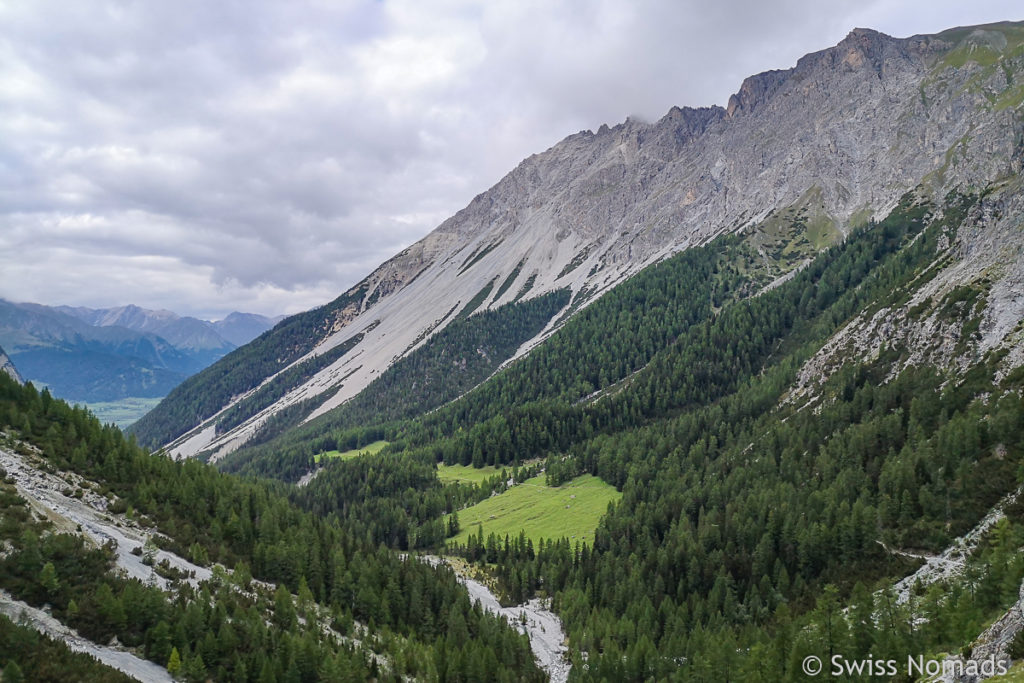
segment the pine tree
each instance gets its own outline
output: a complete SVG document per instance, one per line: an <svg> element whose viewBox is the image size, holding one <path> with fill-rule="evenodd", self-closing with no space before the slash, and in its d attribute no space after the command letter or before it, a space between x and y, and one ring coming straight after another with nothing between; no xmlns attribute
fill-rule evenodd
<svg viewBox="0 0 1024 683"><path fill-rule="evenodd" d="M40 573L39 578L40 585L46 590L48 596L52 598L59 590L60 584L55 568L52 562L47 562L43 567Z"/></svg>
<svg viewBox="0 0 1024 683"><path fill-rule="evenodd" d="M294 604L290 592L282 584L277 587L274 596L274 623L284 630L289 631L293 629L297 620Z"/></svg>
<svg viewBox="0 0 1024 683"><path fill-rule="evenodd" d="M303 574L300 578L297 594L297 599L299 608L303 616L308 616L308 612L316 600L309 586L305 576Z"/></svg>
<svg viewBox="0 0 1024 683"><path fill-rule="evenodd" d="M243 590L248 590L249 587L252 580L252 574L248 564L241 560L236 563L233 572L232 577L235 583Z"/></svg>
<svg viewBox="0 0 1024 683"><path fill-rule="evenodd" d="M190 683L201 683L206 680L207 674L207 668L201 654L196 654L195 656L188 659L183 667L185 676Z"/></svg>
<svg viewBox="0 0 1024 683"><path fill-rule="evenodd" d="M3 683L22 683L25 679L21 669L14 660L10 660L4 668L2 678Z"/></svg>
<svg viewBox="0 0 1024 683"><path fill-rule="evenodd" d="M161 620L157 625L148 630L146 637L146 657L154 661L163 661L171 656L172 648L171 639L172 637L170 625L165 621Z"/></svg>
<svg viewBox="0 0 1024 683"><path fill-rule="evenodd" d="M872 655L872 649L876 627L874 616L874 598L862 582L858 582L854 587L851 597L851 605L848 615L851 627L852 651L848 656L859 658L864 658Z"/></svg>
<svg viewBox="0 0 1024 683"><path fill-rule="evenodd" d="M182 666L180 655L176 647L172 647L171 653L166 668L171 677L176 677L181 670Z"/></svg>

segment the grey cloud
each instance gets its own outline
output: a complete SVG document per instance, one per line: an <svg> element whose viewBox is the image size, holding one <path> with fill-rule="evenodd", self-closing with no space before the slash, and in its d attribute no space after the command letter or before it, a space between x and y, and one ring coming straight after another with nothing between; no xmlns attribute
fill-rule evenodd
<svg viewBox="0 0 1024 683"><path fill-rule="evenodd" d="M541 151L570 133L635 116L656 120L673 105L723 104L744 77L761 70L791 66L800 55L835 43L857 24L901 35L1012 16L1009 2L837 2L827 8L808 0L767 3L732 0L717 3L591 0L421 3L414 0L324 2L134 2L123 0L76 3L42 0L0 7L0 244L0 297L97 306L131 303L211 316L239 309L271 314L308 308L335 296L491 185L525 156Z"/></svg>

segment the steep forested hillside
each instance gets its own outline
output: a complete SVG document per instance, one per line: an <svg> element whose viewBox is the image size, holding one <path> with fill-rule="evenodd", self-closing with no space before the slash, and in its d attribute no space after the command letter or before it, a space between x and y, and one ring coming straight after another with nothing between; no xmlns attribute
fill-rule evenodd
<svg viewBox="0 0 1024 683"><path fill-rule="evenodd" d="M291 317L261 335L252 342L230 353L217 364L189 378L169 394L167 400L132 426L132 431L144 445L156 448L185 432L196 423L215 414L230 398L254 388L270 374L276 373L307 353L316 345L321 335L338 323L353 315L363 292L357 289L347 292L330 303L302 314Z"/></svg>
<svg viewBox="0 0 1024 683"><path fill-rule="evenodd" d="M190 558L200 567L215 563L211 580L196 582L168 567L161 570L175 587L168 589L111 572L116 546L95 547L78 535L37 520L11 483L4 484L0 525L9 550L0 561L0 586L31 605L50 604L53 615L93 641L105 643L112 638L189 680L217 679L310 680L396 679L403 675L451 680L490 670L509 680L538 678L525 640L493 617L473 608L451 572L403 559L341 528L336 522L304 513L288 502L281 487L229 477L197 462L180 463L142 451L112 427L103 427L83 409L73 408L30 386L19 386L5 375L0 378L0 420L9 457L27 459L39 468L82 475L78 494L91 489L110 500L110 512L125 513L154 527L152 550L140 547L141 554L165 550ZM45 645L41 642L9 656L25 671Z"/></svg>
<svg viewBox="0 0 1024 683"><path fill-rule="evenodd" d="M564 289L525 302L509 304L498 309L458 320L427 340L413 352L393 365L354 399L341 407L287 434L285 438L273 438L299 423L309 407L299 403L297 411L282 411L266 422L252 441L256 445L230 455L220 465L224 470L251 473L267 473L290 480L297 480L313 466L315 456L325 451L358 447L376 440L382 432L378 425L423 414L464 394L484 380L513 354L524 342L538 334L569 301L569 293ZM275 392L281 382L265 387L227 411L220 421L235 424L234 415L264 393Z"/></svg>

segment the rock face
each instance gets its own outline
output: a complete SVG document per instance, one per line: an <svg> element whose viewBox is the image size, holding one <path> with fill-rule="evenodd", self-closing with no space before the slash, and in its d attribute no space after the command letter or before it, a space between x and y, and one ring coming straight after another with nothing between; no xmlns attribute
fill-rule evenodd
<svg viewBox="0 0 1024 683"><path fill-rule="evenodd" d="M1024 584L1019 588L1019 599L1007 612L984 631L973 643L969 659L958 655L944 659L942 674L937 680L943 683L976 683L1008 671L1014 662L1009 653L1011 643L1024 627Z"/></svg>
<svg viewBox="0 0 1024 683"><path fill-rule="evenodd" d="M936 258L934 277L922 283L903 304L859 315L841 330L802 368L792 400L813 399L816 387L844 362L851 359L867 359L877 356L884 348L905 350L905 357L897 369L913 365L931 365L962 372L993 350L1001 355L999 378L1024 363L1024 185L1019 178L1014 178L993 189L968 211L957 233L951 237L947 250ZM971 301L955 302L959 295Z"/></svg>
<svg viewBox="0 0 1024 683"><path fill-rule="evenodd" d="M272 414L300 400L344 385L313 414L325 412L355 395L420 339L455 306L464 305L490 283L513 282L483 304L491 309L519 298L570 286L579 303L605 291L646 266L670 254L754 224L785 208L814 202L814 212L840 234L870 218L885 215L905 192L919 186L938 199L953 188L982 187L1020 171L1024 129L1019 116L1023 92L1013 78L1024 71L1017 47L1022 41L1020 24L997 24L899 40L867 29L855 29L839 45L801 58L793 69L763 73L746 79L725 108L674 108L653 124L634 120L572 135L543 153L529 157L491 189L478 196L429 235L379 267L348 294L362 292L361 301L340 314L322 337L310 341L308 358L363 334L355 350L261 413L227 433L214 437L207 414L201 424L185 426L171 449L182 456L209 449L221 454L238 447ZM253 387L239 387L236 400Z"/></svg>
<svg viewBox="0 0 1024 683"><path fill-rule="evenodd" d="M2 348L0 348L0 370L8 375L20 384L25 382L18 372L16 368Z"/></svg>

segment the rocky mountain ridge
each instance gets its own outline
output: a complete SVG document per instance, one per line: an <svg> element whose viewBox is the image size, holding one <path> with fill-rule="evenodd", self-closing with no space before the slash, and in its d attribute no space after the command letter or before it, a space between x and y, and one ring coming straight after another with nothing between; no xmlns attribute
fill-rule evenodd
<svg viewBox="0 0 1024 683"><path fill-rule="evenodd" d="M358 338L352 350L265 410L225 434L216 434L212 420L219 410L201 416L201 424L179 424L172 450L181 455L229 452L245 442L271 415L299 402L326 396L309 416L321 415L360 392L370 381L450 321L449 313L483 294L482 310L568 286L573 292L568 314L651 263L725 233L764 223L787 210L800 210L820 249L868 219L885 215L905 192L919 186L936 199L957 187L980 187L1020 171L1022 127L1018 113L1022 93L1012 77L1020 71L1020 24L998 24L901 39L858 28L834 47L805 56L792 69L766 72L746 79L725 108L674 108L654 124L634 120L572 135L545 152L529 157L498 183L421 240L388 261L325 310L317 332L297 342L295 364ZM231 401L239 400L286 368L280 367L255 383L237 384ZM565 313L520 349L520 355L552 332Z"/></svg>

